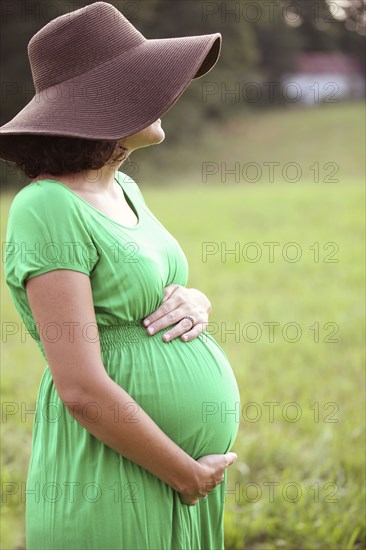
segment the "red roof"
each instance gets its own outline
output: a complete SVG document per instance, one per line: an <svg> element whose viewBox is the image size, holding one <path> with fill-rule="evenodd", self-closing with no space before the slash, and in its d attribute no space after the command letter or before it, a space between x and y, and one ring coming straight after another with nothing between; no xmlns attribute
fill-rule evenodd
<svg viewBox="0 0 366 550"><path fill-rule="evenodd" d="M352 57L339 53L303 53L297 55L295 58L295 63L294 67L297 72L304 73L319 74L330 73L347 75L352 74L358 74L362 72L359 63Z"/></svg>

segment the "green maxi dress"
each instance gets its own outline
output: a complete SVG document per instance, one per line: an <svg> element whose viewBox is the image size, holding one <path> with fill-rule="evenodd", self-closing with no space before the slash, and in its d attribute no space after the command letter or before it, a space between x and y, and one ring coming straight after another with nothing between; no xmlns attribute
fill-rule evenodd
<svg viewBox="0 0 366 550"><path fill-rule="evenodd" d="M239 424L240 398L237 383L226 354L211 335L205 331L192 341L184 342L178 337L167 343L162 340L165 329L152 336L148 335L141 321L161 304L164 288L171 283L186 286L188 277L187 259L177 241L150 211L136 182L122 172L116 171L115 177L139 220L136 226L124 226L105 215L61 182L46 179L31 183L17 193L11 205L6 236L5 277L13 300L25 326L37 343L46 363L38 392L32 439L32 448L26 484L26 550L82 549L119 550L219 550L224 548L223 518L227 472L223 481L213 492L193 506L182 504L176 491L147 471L105 445L74 419L58 396L26 295L25 280L56 269L70 269L90 275L103 364L110 378L123 388L169 437L195 459L207 454L229 452L236 438ZM98 415L97 405L88 411L88 419ZM133 419L134 410L125 412ZM94 328L89 338L96 338Z"/></svg>

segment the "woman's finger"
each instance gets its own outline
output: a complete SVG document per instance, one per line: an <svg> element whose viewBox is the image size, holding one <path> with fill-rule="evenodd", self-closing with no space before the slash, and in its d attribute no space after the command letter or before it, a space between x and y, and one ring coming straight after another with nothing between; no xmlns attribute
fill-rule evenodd
<svg viewBox="0 0 366 550"><path fill-rule="evenodd" d="M204 322L199 322L190 330L181 335L181 340L186 341L184 342L192 340L197 337L204 331L208 323Z"/></svg>
<svg viewBox="0 0 366 550"><path fill-rule="evenodd" d="M164 300L156 310L148 315L144 320L143 323L145 326L149 326L157 320L168 314L174 310L181 305L182 301L176 291L178 287L176 287L168 296L164 298ZM170 326L169 325L164 326Z"/></svg>
<svg viewBox="0 0 366 550"><path fill-rule="evenodd" d="M236 453L234 452L229 452L225 454L225 455L227 462L227 467L234 463L237 459L238 458Z"/></svg>
<svg viewBox="0 0 366 550"><path fill-rule="evenodd" d="M162 302L166 301L172 294L174 292L178 289L179 285L173 284L172 284L165 287L164 292L164 296L162 300Z"/></svg>
<svg viewBox="0 0 366 550"><path fill-rule="evenodd" d="M169 333L176 328L177 324L186 316L185 310L180 307L174 310L167 313L162 317L148 325L147 330L148 334L154 334L165 328L170 327ZM191 323L189 319L185 326L186 328L183 330L187 331L191 327ZM181 334L182 332L178 333L176 330L175 335ZM176 325L173 328L172 325Z"/></svg>
<svg viewBox="0 0 366 550"><path fill-rule="evenodd" d="M192 327L192 321L188 318L184 318L179 322L166 333L163 336L163 340L166 341L170 341L177 337L182 336L191 332L192 332L192 330L188 330Z"/></svg>

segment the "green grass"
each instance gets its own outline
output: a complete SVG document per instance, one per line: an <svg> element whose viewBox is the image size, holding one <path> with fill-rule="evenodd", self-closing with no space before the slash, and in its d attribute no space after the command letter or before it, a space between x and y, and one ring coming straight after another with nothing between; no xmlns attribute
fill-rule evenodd
<svg viewBox="0 0 366 550"><path fill-rule="evenodd" d="M365 547L364 408L364 272L365 252L363 242L365 193L362 184L362 107L353 105L311 111L276 112L247 120L227 122L219 141L213 134L202 140L201 149L187 145L193 160L185 173L180 171L173 184L157 187L157 173L151 168L153 185L147 176L141 184L146 202L161 221L179 241L188 258L190 269L189 286L200 289L209 296L213 307L210 330L229 356L240 387L241 406L239 434L233 449L238 455L238 460L229 470L225 520L226 550L253 549L316 550L357 549ZM303 164L336 161L342 174L339 183L315 183L308 176L296 183L286 183L280 178L272 183L201 182L199 164L204 158L214 159L219 148L227 163L237 159L241 162L275 160L284 163L304 158ZM10 341L2 348L3 401L24 402L29 408L35 401L44 363L35 343L28 337L23 346ZM33 417L30 413L23 423L17 413L3 425L4 446L2 456L3 482L25 483ZM2 549L24 548L24 502L19 493L3 501ZM19 321L2 278L3 321ZM282 255L289 243L295 243L302 256L297 262L291 262ZM239 137L250 132L250 148L239 153ZM289 342L295 333L289 324L287 334L282 332L288 323L295 323L301 334L297 342ZM3 232L11 196L2 199ZM209 242L215 252L203 262L202 252ZM268 244L277 242L272 263L268 258ZM251 262L255 248L245 248L251 242L262 255L256 262ZM276 322L273 343L268 340L268 325ZM225 255L225 247L230 250L237 246L241 256ZM236 336L225 331L236 327L240 330ZM183 151L171 151L172 158L179 158ZM273 419L269 415L269 402L274 408ZM288 255L294 254L294 247L287 247ZM356 139L346 135L350 127ZM292 423L296 411L302 416ZM320 339L315 341L315 326ZM318 247L319 259L314 254Z"/></svg>
<svg viewBox="0 0 366 550"><path fill-rule="evenodd" d="M263 163L279 163L274 167L276 182L296 177L290 168L286 177L286 164L297 163L301 174L299 185L308 181L314 181L318 169L320 182L325 182L329 179L338 179L346 184L364 182L362 168L365 162L364 143L365 115L361 103L342 103L340 104L321 104L314 108L278 109L268 112L240 112L240 107L236 117L204 125L201 132L185 138L179 146L170 147L172 130L167 131L165 141L158 146L136 151L127 167L144 190L149 188L151 183L175 187L193 182L198 186L202 182L202 163L218 163L219 169L217 173L207 177L206 187L213 183L220 183L225 179L224 170L219 170L223 162L227 170L234 169L235 163L239 163L240 175L238 183L243 184L255 178L254 168L246 170L247 163L257 163L262 171L259 183L268 181L269 166ZM235 183L235 175L226 174L226 184ZM175 116L167 112L166 117ZM161 122L164 128L164 116Z"/></svg>

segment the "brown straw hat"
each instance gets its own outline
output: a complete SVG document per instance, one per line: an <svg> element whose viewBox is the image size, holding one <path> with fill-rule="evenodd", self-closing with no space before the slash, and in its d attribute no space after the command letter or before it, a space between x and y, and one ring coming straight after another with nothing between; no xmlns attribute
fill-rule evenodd
<svg viewBox="0 0 366 550"><path fill-rule="evenodd" d="M193 79L201 77L213 68L220 54L222 37L220 33L159 39L147 39L111 4L104 2L97 2L55 18L38 31L29 41L28 54L36 93L32 99L12 120L0 127L0 159L15 161L16 135L27 134L43 134L103 140L118 140L131 135L149 126L167 111L183 93Z"/></svg>

